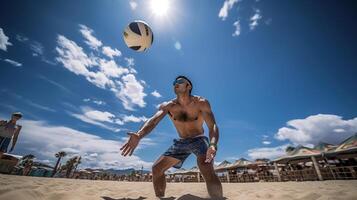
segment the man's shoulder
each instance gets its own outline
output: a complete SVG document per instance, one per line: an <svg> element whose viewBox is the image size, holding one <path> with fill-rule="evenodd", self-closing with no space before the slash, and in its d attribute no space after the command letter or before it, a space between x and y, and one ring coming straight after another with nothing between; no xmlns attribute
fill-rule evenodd
<svg viewBox="0 0 357 200"><path fill-rule="evenodd" d="M209 101L205 98L201 96L194 95L193 97L194 101L200 104L207 104L208 102Z"/></svg>
<svg viewBox="0 0 357 200"><path fill-rule="evenodd" d="M175 99L174 99L171 100L163 102L161 104L160 103L158 107L160 108L158 109L168 109L176 103L174 103Z"/></svg>

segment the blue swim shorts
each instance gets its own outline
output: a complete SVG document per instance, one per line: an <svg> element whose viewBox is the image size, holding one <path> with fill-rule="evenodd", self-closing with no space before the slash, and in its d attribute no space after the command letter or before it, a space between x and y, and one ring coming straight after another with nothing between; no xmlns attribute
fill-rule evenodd
<svg viewBox="0 0 357 200"><path fill-rule="evenodd" d="M181 139L174 139L173 142L174 142L172 146L171 145L163 155L164 156L169 156L177 159L181 161L173 167L180 169L182 165L186 158L192 153L193 153L197 156L202 155L206 155L207 150L209 146L209 139L205 136L199 136L197 137Z"/></svg>

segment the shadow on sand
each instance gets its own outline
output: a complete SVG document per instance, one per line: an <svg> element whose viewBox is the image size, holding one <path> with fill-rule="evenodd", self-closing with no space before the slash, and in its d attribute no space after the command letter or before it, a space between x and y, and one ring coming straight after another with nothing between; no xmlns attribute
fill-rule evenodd
<svg viewBox="0 0 357 200"><path fill-rule="evenodd" d="M160 198L160 200L225 200L228 199L224 197L220 199L215 198L215 199L208 198L204 198L189 194L186 194L182 196L177 198L175 197L170 197ZM101 197L105 200L142 200L147 199L147 197L143 197L141 196L137 198L117 198L117 199L109 197Z"/></svg>
<svg viewBox="0 0 357 200"><path fill-rule="evenodd" d="M119 198L115 199L117 198L105 197L101 197L105 200L142 200L147 199L147 197L143 197L141 196L137 198Z"/></svg>

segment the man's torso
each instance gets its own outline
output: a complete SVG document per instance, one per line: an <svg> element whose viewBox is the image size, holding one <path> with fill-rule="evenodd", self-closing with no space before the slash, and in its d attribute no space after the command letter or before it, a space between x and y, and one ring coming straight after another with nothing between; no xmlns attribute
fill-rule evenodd
<svg viewBox="0 0 357 200"><path fill-rule="evenodd" d="M203 115L201 110L201 106L203 98L198 96L191 96L191 102L187 105L180 105L176 99L170 101L168 108L168 114L171 120L176 128L178 133L181 138L189 138L198 136L204 134L203 124L204 120Z"/></svg>

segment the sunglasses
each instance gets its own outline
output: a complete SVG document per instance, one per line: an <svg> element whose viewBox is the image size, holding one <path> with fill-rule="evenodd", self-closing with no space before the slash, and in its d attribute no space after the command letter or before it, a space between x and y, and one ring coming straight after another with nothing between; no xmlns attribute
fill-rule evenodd
<svg viewBox="0 0 357 200"><path fill-rule="evenodd" d="M13 116L17 118L21 118L23 116L16 114L14 115Z"/></svg>
<svg viewBox="0 0 357 200"><path fill-rule="evenodd" d="M174 87L176 84L182 84L186 82L184 79L178 79L174 81L173 83Z"/></svg>

